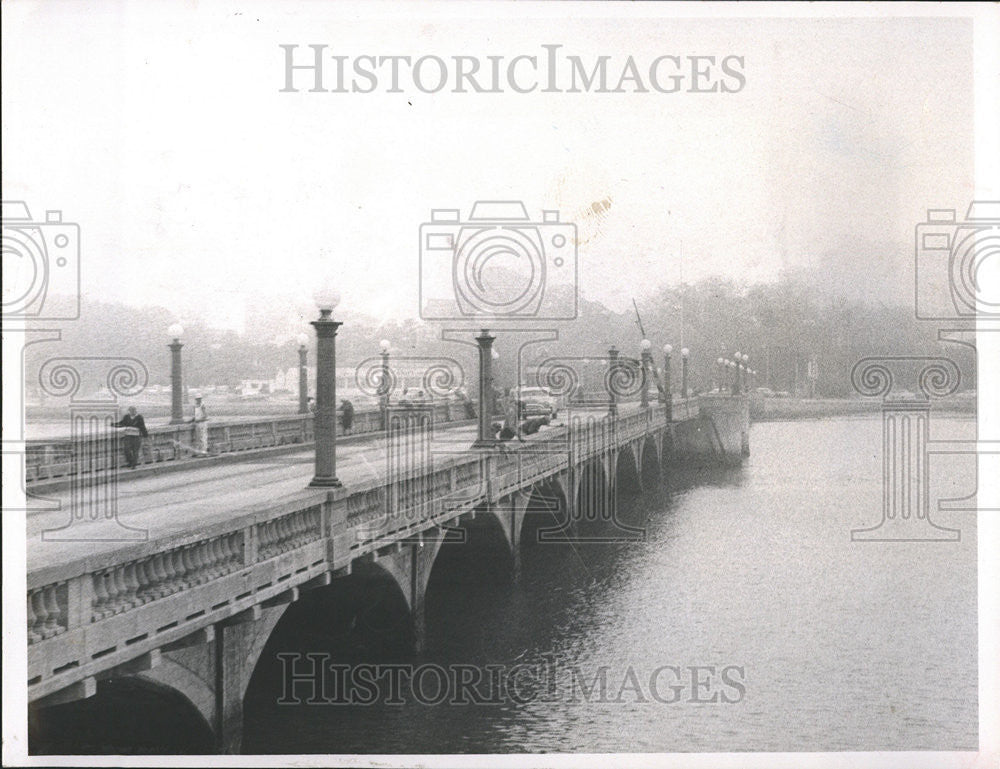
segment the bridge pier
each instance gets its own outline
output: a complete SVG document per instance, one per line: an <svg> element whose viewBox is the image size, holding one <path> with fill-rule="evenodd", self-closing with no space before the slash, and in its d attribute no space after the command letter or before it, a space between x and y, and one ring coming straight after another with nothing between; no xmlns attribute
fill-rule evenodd
<svg viewBox="0 0 1000 769"><path fill-rule="evenodd" d="M703 395L699 398L700 412L698 418L675 423L672 428L673 461L695 458L709 458L727 465L739 465L744 457L749 456L749 400L747 396Z"/></svg>

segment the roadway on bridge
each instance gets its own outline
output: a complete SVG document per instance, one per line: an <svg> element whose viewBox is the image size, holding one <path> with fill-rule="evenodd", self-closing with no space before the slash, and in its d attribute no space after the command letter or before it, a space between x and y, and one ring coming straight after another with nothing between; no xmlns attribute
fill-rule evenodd
<svg viewBox="0 0 1000 769"><path fill-rule="evenodd" d="M312 448L294 453L256 457L250 452L238 462L191 467L150 476L130 478L127 470L119 474L117 497L118 520L130 527L147 531L149 540L204 531L208 527L301 492L323 492L307 488L313 474L314 455ZM27 566L29 572L85 558L93 559L137 543L123 537L123 530L114 519L105 519L106 503L85 497L96 493L93 486L77 506L80 518L60 534L54 533L68 523L71 506L71 489L49 492L42 498L30 498L27 519ZM347 442L338 446L338 476L346 487L386 477L386 441L374 436L369 440ZM476 435L475 426L435 428L434 451L458 454L468 450ZM75 542L41 538L44 531L53 532L49 537L71 534ZM638 411L638 404L622 404L621 414ZM527 439L544 439L547 429ZM97 514L98 520L90 520L91 511ZM559 421L548 429L560 429Z"/></svg>
<svg viewBox="0 0 1000 769"><path fill-rule="evenodd" d="M119 475L117 501L119 521L129 526L147 530L150 540L200 530L262 505L305 490L313 476L314 450L307 450L275 456L257 457L249 453L239 462L190 467L186 470L130 479L126 470ZM88 541L54 541L42 538L42 531L58 529L66 525L71 505L71 490L45 494L50 503L29 499L30 510L27 517L28 571L116 550L135 542L122 541L122 530L114 520L88 520L92 510L103 516L106 506L99 501L87 499L79 507L83 520L74 521L71 528L74 537L85 531ZM338 446L338 476L346 487L368 480L385 478L386 472L385 440L373 438L368 441L355 441ZM476 437L475 426L436 430L435 441L459 451L469 446Z"/></svg>
<svg viewBox="0 0 1000 769"><path fill-rule="evenodd" d="M313 474L314 453L311 448L289 454L258 456L248 453L237 462L192 467L150 476L130 478L126 469L118 476L117 504L118 520L128 526L149 532L145 539L152 540L189 533L197 534L211 526L299 493L322 493L321 489L307 488ZM27 518L27 572L87 558L92 559L138 543L124 537L120 525L113 519L104 518L108 504L86 497L95 491L84 488L84 500L76 506L79 518L71 526L73 542L50 538L66 535L70 530L54 533L68 524L71 506L71 489L47 492L41 497L30 497ZM386 440L374 436L368 440L356 440L338 445L338 476L346 488L386 477ZM468 450L476 436L476 426L435 428L433 453L460 454ZM548 431L562 428L561 420L526 440L544 440ZM620 415L639 411L638 404L629 403L619 406ZM99 519L90 521L91 511ZM44 539L42 532L54 532Z"/></svg>

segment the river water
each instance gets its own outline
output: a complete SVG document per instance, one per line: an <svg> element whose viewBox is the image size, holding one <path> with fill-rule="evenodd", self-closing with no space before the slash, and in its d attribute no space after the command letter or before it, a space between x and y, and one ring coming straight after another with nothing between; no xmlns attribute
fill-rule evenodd
<svg viewBox="0 0 1000 769"><path fill-rule="evenodd" d="M485 671L478 690L493 703L433 702L438 678L427 676L421 697L406 695L398 705L381 696L371 705L277 704L281 687L256 688L247 703L244 751L280 753L355 753L886 750L973 750L977 743L976 542L974 517L967 512L936 516L939 523L961 529L959 542L851 542L850 529L876 525L881 517L881 421L876 417L754 424L751 457L738 469L672 473L664 490L631 500L633 514L645 515L646 542L582 547L543 545L524 550L519 580L453 581L427 595L427 651L405 663ZM961 497L975 489L974 465L966 459L932 476L932 492ZM944 438L972 437L974 420L934 417L934 435ZM506 679L521 664L511 690L492 690L482 682Z"/></svg>

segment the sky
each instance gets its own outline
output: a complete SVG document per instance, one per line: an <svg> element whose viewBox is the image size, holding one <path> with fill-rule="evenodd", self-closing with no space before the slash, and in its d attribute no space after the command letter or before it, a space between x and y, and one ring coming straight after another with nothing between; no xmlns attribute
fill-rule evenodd
<svg viewBox="0 0 1000 769"><path fill-rule="evenodd" d="M721 275L743 283L775 279L786 268L822 265L845 292L906 302L913 282L913 229L930 208L964 208L974 195L972 25L960 19L658 19L544 8L530 22L505 11L500 18L325 3L5 3L3 66L3 198L26 201L36 221L53 208L81 226L82 292L95 299L166 307L180 316L242 331L253 307L280 306L334 284L344 307L385 319L417 316L421 228L435 208L459 208L463 222L476 200L521 200L535 222L547 209L578 225L577 278L581 294L619 310L665 284ZM742 56L745 85L736 93L425 93L409 87L401 93L284 93L284 44L319 44L340 55L543 56L543 44L562 44L561 53L591 61L607 54L614 72L628 56L646 64L661 55Z"/></svg>

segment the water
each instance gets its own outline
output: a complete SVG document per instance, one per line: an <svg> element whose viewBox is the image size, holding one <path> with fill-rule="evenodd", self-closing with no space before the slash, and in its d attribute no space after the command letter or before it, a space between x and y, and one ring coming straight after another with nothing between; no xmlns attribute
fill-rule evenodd
<svg viewBox="0 0 1000 769"><path fill-rule="evenodd" d="M507 696L501 704L423 704L408 696L405 705L275 705L281 686L253 684L248 696L244 750L282 753L722 751L974 749L977 743L976 551L974 518L969 514L938 515L938 522L962 529L958 543L851 543L850 529L877 524L881 516L881 421L868 417L754 425L751 456L742 468L686 476L674 473L667 492L638 498L631 512L646 515L647 542L579 548L546 545L524 550L519 580L504 581L500 562L478 562L487 579L471 580L467 565L436 568L427 602L427 652L405 662L471 665L543 663L556 673L554 691L528 681L518 703ZM573 669L590 681L605 666L608 690L603 702L572 689ZM947 497L974 490L974 468L965 464L947 470ZM653 699L648 680L663 665L677 666L680 676L660 671L659 698L673 698L669 685L679 680L686 686L676 703ZM952 437L971 433L972 420L935 418L935 426ZM692 678L709 681L697 697L739 701L693 702ZM727 666L742 688L721 682L721 669Z"/></svg>

